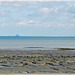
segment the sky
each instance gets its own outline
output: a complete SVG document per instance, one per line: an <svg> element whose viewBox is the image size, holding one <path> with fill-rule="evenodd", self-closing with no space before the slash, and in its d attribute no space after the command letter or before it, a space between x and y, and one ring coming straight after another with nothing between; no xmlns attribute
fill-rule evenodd
<svg viewBox="0 0 75 75"><path fill-rule="evenodd" d="M0 36L16 36L14 35L19 34L21 36L75 36L75 1L21 1L23 0L19 1L20 0L13 1L14 0L10 1L0 1Z"/></svg>

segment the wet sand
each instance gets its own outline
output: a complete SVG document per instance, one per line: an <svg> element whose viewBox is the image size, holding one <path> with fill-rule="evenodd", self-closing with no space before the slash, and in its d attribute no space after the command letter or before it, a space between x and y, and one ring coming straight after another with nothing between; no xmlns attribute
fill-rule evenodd
<svg viewBox="0 0 75 75"><path fill-rule="evenodd" d="M75 50L29 50L31 51L27 50L29 51L23 50L0 50L0 74L5 74L3 73L8 74L15 74L13 73L22 74L42 74L42 73L46 74L49 73L47 74L54 73L60 73L58 74L63 73L68 73L72 74L70 73L75 73Z"/></svg>

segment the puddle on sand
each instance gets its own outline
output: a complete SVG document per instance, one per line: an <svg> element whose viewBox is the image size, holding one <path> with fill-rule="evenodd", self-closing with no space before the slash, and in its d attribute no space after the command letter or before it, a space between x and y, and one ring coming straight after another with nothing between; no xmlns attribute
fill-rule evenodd
<svg viewBox="0 0 75 75"><path fill-rule="evenodd" d="M10 67L0 66L0 70L25 70L21 67Z"/></svg>
<svg viewBox="0 0 75 75"><path fill-rule="evenodd" d="M53 65L47 65L35 64L31 64L35 66L39 66L50 67L75 67L75 65L69 65L63 66L57 65L51 66Z"/></svg>
<svg viewBox="0 0 75 75"><path fill-rule="evenodd" d="M28 69L33 70L39 71L43 71L44 69L43 68L35 67L31 66L33 67L28 67Z"/></svg>

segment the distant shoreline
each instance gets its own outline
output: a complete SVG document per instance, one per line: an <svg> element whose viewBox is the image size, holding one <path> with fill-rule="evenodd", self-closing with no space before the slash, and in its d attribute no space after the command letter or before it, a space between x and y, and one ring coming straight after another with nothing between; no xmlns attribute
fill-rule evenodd
<svg viewBox="0 0 75 75"><path fill-rule="evenodd" d="M75 51L75 48L69 47L70 48L65 47L67 48L63 47L65 48L52 48L40 47L25 47L23 48L0 48L0 50L4 50L9 51L7 50L12 51L13 49L13 51L17 50L22 51L29 51L36 50L34 51L41 50L49 50L47 51L53 50L54 51L55 50L60 51L61 50L66 51L64 50L70 51L68 50Z"/></svg>

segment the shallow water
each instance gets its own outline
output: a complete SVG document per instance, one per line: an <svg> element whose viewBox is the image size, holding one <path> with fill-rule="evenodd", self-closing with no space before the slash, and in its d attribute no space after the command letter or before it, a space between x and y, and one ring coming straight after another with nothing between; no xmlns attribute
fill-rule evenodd
<svg viewBox="0 0 75 75"><path fill-rule="evenodd" d="M25 70L23 68L19 67L10 67L0 66L0 70Z"/></svg>
<svg viewBox="0 0 75 75"><path fill-rule="evenodd" d="M0 49L16 49L29 50L50 50L54 48L75 48L75 37L27 37L19 36L21 37L12 36L8 37L7 35L7 37L3 36L1 37L0 35ZM27 48L29 47L35 47L33 48ZM38 47L40 48L35 48Z"/></svg>

